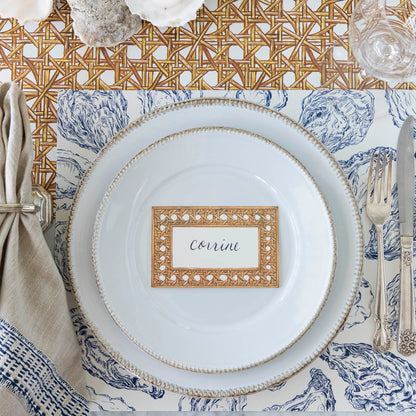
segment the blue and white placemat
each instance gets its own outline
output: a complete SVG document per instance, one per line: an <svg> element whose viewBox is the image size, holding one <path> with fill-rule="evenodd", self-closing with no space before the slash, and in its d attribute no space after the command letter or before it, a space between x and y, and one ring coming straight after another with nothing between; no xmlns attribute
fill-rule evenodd
<svg viewBox="0 0 416 416"><path fill-rule="evenodd" d="M376 280L377 250L376 233L366 216L364 208L368 167L374 148L385 149L395 156L399 129L408 115L416 115L416 92L408 91L130 91L66 91L59 94L58 103L57 189L56 240L55 257L69 291L65 260L65 243L67 223L72 202L81 178L102 147L122 128L141 115L160 106L187 99L201 97L230 97L252 101L281 111L307 128L325 144L342 166L356 195L364 223L365 257L363 279L354 305L345 326L325 352L302 371L274 388L248 396L225 399L207 399L182 396L154 387L127 371L111 358L83 321L82 316L76 306L71 310L75 327L83 350L84 368L88 375L88 388L92 410L113 410L256 411L260 410L347 411L393 411L416 410L416 357L405 359L393 351L383 355L374 351L371 345L374 328L372 312ZM394 185L393 213L385 227L385 248L389 317L388 328L392 337L396 339L400 256L397 198L397 186Z"/></svg>

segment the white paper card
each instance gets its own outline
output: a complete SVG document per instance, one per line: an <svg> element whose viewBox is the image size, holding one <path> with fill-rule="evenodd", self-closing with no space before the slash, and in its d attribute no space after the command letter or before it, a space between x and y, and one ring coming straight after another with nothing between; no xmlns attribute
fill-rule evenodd
<svg viewBox="0 0 416 416"><path fill-rule="evenodd" d="M172 227L172 268L192 268L223 269L239 268L243 269L254 268L258 268L259 264L259 231L258 227Z"/></svg>

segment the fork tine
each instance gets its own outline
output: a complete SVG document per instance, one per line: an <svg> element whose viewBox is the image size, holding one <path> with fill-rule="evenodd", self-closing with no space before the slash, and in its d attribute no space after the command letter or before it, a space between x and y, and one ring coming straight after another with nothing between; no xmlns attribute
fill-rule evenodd
<svg viewBox="0 0 416 416"><path fill-rule="evenodd" d="M377 159L375 171L374 188L373 199L376 203L380 201L379 183L379 176L380 166L381 152L379 152Z"/></svg>
<svg viewBox="0 0 416 416"><path fill-rule="evenodd" d="M392 167L393 161L392 156L392 152L390 152L390 155L388 165L388 169L387 188L387 202L391 207L392 191L391 187L392 173Z"/></svg>
<svg viewBox="0 0 416 416"><path fill-rule="evenodd" d="M367 206L369 205L371 201L370 197L371 193L371 187L373 172L373 166L375 154L375 152L374 150L371 159L368 175L367 194Z"/></svg>
<svg viewBox="0 0 416 416"><path fill-rule="evenodd" d="M381 171L381 175L380 194L380 202L384 203L385 199L385 186L386 168L386 164L387 154L385 150L383 154L383 159Z"/></svg>

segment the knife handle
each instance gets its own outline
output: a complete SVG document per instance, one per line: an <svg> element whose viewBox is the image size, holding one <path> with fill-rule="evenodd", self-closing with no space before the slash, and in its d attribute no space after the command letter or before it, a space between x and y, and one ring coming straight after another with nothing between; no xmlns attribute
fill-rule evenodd
<svg viewBox="0 0 416 416"><path fill-rule="evenodd" d="M413 272L412 270L413 250L413 238L410 236L401 236L401 263L400 286L400 306L399 321L397 341L397 348L400 353L406 356L408 356L416 352L415 316L414 297Z"/></svg>

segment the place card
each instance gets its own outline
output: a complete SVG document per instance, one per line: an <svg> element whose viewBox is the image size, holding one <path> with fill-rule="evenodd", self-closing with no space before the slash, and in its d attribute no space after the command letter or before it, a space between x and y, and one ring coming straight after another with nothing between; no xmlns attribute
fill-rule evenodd
<svg viewBox="0 0 416 416"><path fill-rule="evenodd" d="M152 287L279 287L279 277L278 207L187 207L152 207L152 270L151 283Z"/></svg>

